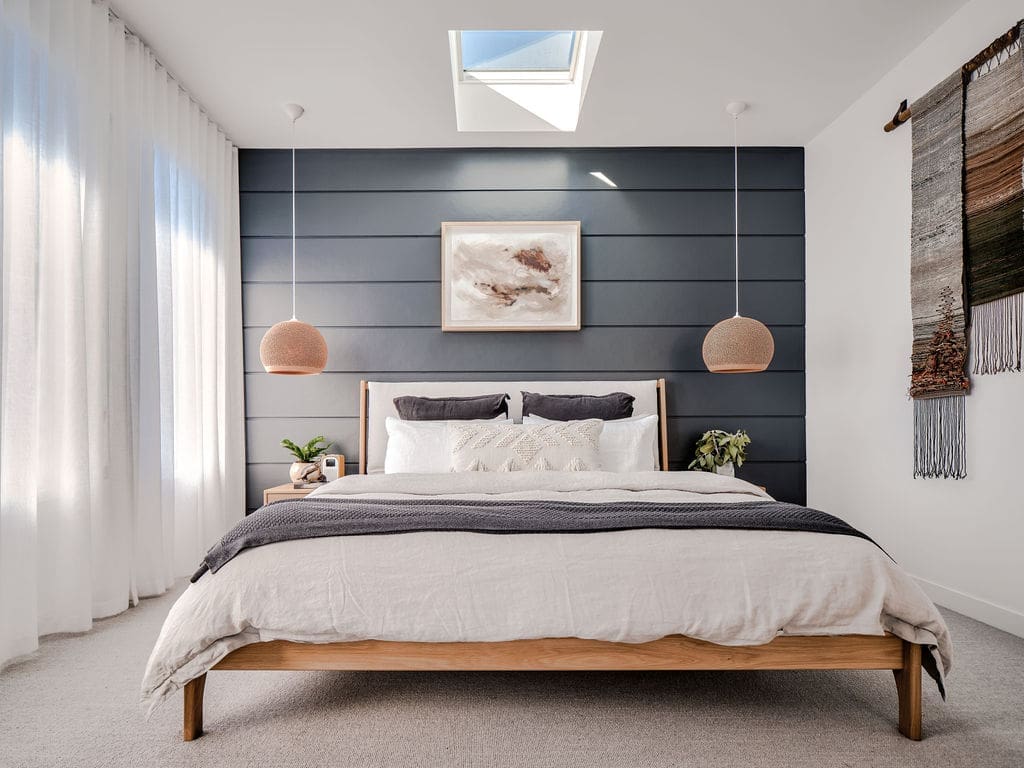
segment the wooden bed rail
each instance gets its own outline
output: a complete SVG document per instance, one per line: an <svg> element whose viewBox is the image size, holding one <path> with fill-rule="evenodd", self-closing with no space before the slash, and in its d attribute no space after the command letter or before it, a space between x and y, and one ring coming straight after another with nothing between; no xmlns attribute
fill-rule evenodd
<svg viewBox="0 0 1024 768"><path fill-rule="evenodd" d="M782 636L761 646L724 646L681 636L670 636L649 643L631 644L569 638L468 643L426 643L375 641L317 644L276 641L252 644L235 650L214 666L213 670L465 671L619 671L660 670L807 670L846 669L893 670L899 701L899 732L911 740L921 740L921 647L892 636L847 635L814 637ZM203 733L204 674L188 682L184 690L184 741L194 740Z"/></svg>

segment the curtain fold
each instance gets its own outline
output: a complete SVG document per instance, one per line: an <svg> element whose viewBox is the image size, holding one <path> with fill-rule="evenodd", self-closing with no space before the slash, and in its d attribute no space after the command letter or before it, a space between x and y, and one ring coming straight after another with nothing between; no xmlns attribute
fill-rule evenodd
<svg viewBox="0 0 1024 768"><path fill-rule="evenodd" d="M89 630L93 619L118 613L143 596L160 594L179 576L189 574L210 544L244 515L244 474L237 154L229 140L158 63L150 50L109 14L107 5L86 0L0 0L0 236L2 240L0 307L0 663L34 650L42 633Z"/></svg>

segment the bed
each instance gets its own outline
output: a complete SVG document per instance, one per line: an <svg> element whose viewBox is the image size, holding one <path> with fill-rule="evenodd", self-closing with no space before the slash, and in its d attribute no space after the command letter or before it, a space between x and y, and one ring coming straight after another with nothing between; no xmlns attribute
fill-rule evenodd
<svg viewBox="0 0 1024 768"><path fill-rule="evenodd" d="M170 611L143 680L143 701L150 709L179 688L184 690L184 740L193 740L203 733L203 693L210 670L728 670L845 669L892 670L896 682L899 733L920 740L922 666L942 685L951 657L949 637L941 616L913 579L865 536L823 534L798 527L763 530L744 522L732 528L610 524L583 531L549 517L541 528L517 527L503 532L417 523L408 528L347 530L361 535L315 535L245 548L198 576ZM778 504L762 489L738 479L691 471L469 472L417 475L384 473L388 436L386 420L397 415L393 401L398 395L441 396L509 392L509 416L518 422L522 411L521 391L561 394L630 393L636 417L657 415L656 465L668 470L665 381L597 382L363 382L360 394L360 474L329 483L293 508L297 511L367 508L391 521L438 505L490 516L549 510L598 510L617 518L619 510L697 508L741 513Z"/></svg>

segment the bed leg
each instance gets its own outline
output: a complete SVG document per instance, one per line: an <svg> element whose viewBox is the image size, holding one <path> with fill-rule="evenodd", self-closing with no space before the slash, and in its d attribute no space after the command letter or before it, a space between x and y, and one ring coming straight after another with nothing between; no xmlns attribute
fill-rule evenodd
<svg viewBox="0 0 1024 768"><path fill-rule="evenodd" d="M922 737L922 704L921 695L922 675L921 658L922 646L903 640L903 668L894 671L899 703L899 732L908 739L920 741Z"/></svg>
<svg viewBox="0 0 1024 768"><path fill-rule="evenodd" d="M203 734L203 700L206 677L206 673L187 682L184 688L184 704L183 741L191 741L196 739Z"/></svg>

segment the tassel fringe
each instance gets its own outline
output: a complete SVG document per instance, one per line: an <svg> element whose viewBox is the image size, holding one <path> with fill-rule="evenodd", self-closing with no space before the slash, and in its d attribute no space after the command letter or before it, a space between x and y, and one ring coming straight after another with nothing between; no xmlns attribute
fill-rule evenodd
<svg viewBox="0 0 1024 768"><path fill-rule="evenodd" d="M1018 293L1004 298L971 307L970 343L972 360L972 373L977 374L994 374L1007 371L1020 371L1022 366L1022 353L1024 349L1024 293Z"/></svg>
<svg viewBox="0 0 1024 768"><path fill-rule="evenodd" d="M914 399L914 477L933 478L938 477L960 479L966 476L966 420L965 395L954 396Z"/></svg>

